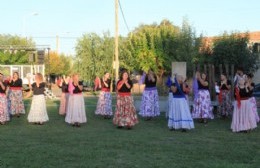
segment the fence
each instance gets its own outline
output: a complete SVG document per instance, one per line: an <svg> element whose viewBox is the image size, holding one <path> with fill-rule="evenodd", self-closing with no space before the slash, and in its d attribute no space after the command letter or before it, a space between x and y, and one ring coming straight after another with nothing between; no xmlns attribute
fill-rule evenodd
<svg viewBox="0 0 260 168"><path fill-rule="evenodd" d="M44 75L45 70L45 66L43 65L0 65L0 70L4 75L9 76L13 76L11 75L15 72L19 72L18 73L21 79L23 79L23 84L28 84L27 76L30 74L31 75L38 73L42 73L44 77L45 73Z"/></svg>

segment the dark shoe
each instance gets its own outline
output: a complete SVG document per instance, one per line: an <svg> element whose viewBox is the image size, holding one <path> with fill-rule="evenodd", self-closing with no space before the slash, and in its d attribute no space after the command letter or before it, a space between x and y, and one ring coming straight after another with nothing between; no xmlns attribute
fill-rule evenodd
<svg viewBox="0 0 260 168"><path fill-rule="evenodd" d="M132 126L127 126L127 129L130 130L132 129Z"/></svg>
<svg viewBox="0 0 260 168"><path fill-rule="evenodd" d="M187 132L187 129L182 129L181 132Z"/></svg>
<svg viewBox="0 0 260 168"><path fill-rule="evenodd" d="M118 129L122 129L124 127L121 126L117 126Z"/></svg>

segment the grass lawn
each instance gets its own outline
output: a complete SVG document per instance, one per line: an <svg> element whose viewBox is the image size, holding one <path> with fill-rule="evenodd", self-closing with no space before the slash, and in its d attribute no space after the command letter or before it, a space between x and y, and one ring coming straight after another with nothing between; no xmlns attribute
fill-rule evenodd
<svg viewBox="0 0 260 168"><path fill-rule="evenodd" d="M48 101L48 113L50 121L43 126L27 124L27 117L29 106L26 107L27 114L19 118L14 118L6 125L0 127L0 167L21 168L47 168L51 167L72 168L76 167L105 168L170 168L190 167L195 168L260 168L260 130L259 128L249 133L232 133L229 128L232 121L215 119L205 126L195 121L195 129L185 133L178 131L169 131L167 127L167 122L164 117L164 113L158 118L151 121L145 121L139 117L140 123L131 130L122 129L118 129L112 124L112 120L104 119L94 115L95 106L97 101L95 98L85 98L88 123L77 128L67 125L64 121L64 117L58 115L58 101Z"/></svg>

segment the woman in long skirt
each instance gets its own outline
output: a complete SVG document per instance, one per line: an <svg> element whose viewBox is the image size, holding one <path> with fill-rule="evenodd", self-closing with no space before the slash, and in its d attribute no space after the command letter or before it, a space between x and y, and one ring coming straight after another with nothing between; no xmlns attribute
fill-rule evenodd
<svg viewBox="0 0 260 168"><path fill-rule="evenodd" d="M100 82L101 84L101 89L97 105L96 109L95 114L98 115L104 116L105 119L111 118L112 114L113 116L112 107L112 97L110 91L111 80L110 79L110 74L107 72L106 72Z"/></svg>
<svg viewBox="0 0 260 168"><path fill-rule="evenodd" d="M223 119L224 119L230 115L231 115L232 111L232 107L231 94L231 81L229 80L227 80L227 78L225 74L221 74L221 80L219 84L220 87L220 91L218 96L220 107L220 114Z"/></svg>
<svg viewBox="0 0 260 168"><path fill-rule="evenodd" d="M186 86L184 85L183 80L181 76L177 76L177 80L175 77L175 82L172 86L171 89L173 94L173 98L169 109L169 113L168 126L170 130L174 129L182 129L182 131L193 129L194 127L193 119L192 119L188 103L187 99L186 101L185 88Z"/></svg>
<svg viewBox="0 0 260 168"><path fill-rule="evenodd" d="M72 77L72 81L71 79L69 83L69 89L68 87L69 93L68 106L66 114L65 121L73 126L81 127L80 126L80 124L88 122L87 121L84 99L82 92L83 88L83 82L81 81L79 81L79 76L78 74L74 74Z"/></svg>
<svg viewBox="0 0 260 168"><path fill-rule="evenodd" d="M30 88L33 93L33 96L31 105L30 110L28 116L28 122L31 123L42 125L43 125L43 123L48 121L49 119L47 112L46 105L45 97L44 93L45 89L45 84L43 81L43 76L41 73L37 73L35 76L35 81L32 85L30 82L30 79L28 79Z"/></svg>
<svg viewBox="0 0 260 168"><path fill-rule="evenodd" d="M25 114L24 102L23 101L22 84L22 79L19 78L19 76L17 72L14 72L13 75L13 77L9 84L8 98L9 104L9 113L12 115L16 115L14 116L20 117L20 114Z"/></svg>
<svg viewBox="0 0 260 168"><path fill-rule="evenodd" d="M252 104L249 100L250 91L248 86L245 85L245 80L242 78L241 77L238 81L238 85L235 89L235 97L236 101L235 101L233 114L231 128L233 132L247 132L257 127L257 123L252 108Z"/></svg>
<svg viewBox="0 0 260 168"><path fill-rule="evenodd" d="M214 117L212 110L211 101L209 91L208 81L206 79L206 74L204 73L200 74L198 71L196 74L196 78L198 85L198 94L199 95L195 96L193 112L192 115L193 119L200 119L200 123L201 122L205 124L208 122L208 119L213 119Z"/></svg>
<svg viewBox="0 0 260 168"><path fill-rule="evenodd" d="M260 120L257 110L257 106L255 97L253 96L253 92L255 85L256 84L252 81L253 75L254 74L248 74L247 76L247 80L246 82L247 86L249 89L249 100L252 105L252 110L253 112L257 123L260 122Z"/></svg>
<svg viewBox="0 0 260 168"><path fill-rule="evenodd" d="M6 122L10 120L8 112L8 104L6 94L6 92L5 94L7 86L4 82L3 79L3 75L4 74L0 73L0 124L4 125Z"/></svg>
<svg viewBox="0 0 260 168"><path fill-rule="evenodd" d="M133 98L131 95L131 89L133 85L131 80L129 78L129 74L125 71L124 70L120 76L120 79L117 83L117 92L118 90L117 97L117 101L116 110L114 115L113 122L119 128L125 127L129 129L130 129L139 122L138 121L138 120L135 107L134 105Z"/></svg>
<svg viewBox="0 0 260 168"><path fill-rule="evenodd" d="M64 76L63 76L60 83L59 84L60 89L61 87L62 92L60 100L59 113L61 115L65 115L66 113L67 106L68 102L69 95L68 88L68 83L70 79L69 75L67 78Z"/></svg>
<svg viewBox="0 0 260 168"><path fill-rule="evenodd" d="M146 119L147 120L149 120L153 118L153 117L160 116L159 99L158 92L156 86L157 79L155 73L151 70L149 70L147 75L144 76L145 89L144 90L142 97L142 101L141 103L139 115L140 115Z"/></svg>

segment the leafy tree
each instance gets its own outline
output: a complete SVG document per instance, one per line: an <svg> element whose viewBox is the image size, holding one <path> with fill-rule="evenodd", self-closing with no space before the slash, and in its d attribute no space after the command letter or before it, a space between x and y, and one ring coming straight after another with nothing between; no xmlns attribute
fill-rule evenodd
<svg viewBox="0 0 260 168"><path fill-rule="evenodd" d="M11 50L10 50L11 52L3 50L0 50L0 64L28 64L29 62L29 52L24 50L18 50L15 52ZM4 35L0 35L0 45L14 47L19 47L17 48L24 47L34 47L35 45L32 39L23 38L18 36Z"/></svg>
<svg viewBox="0 0 260 168"><path fill-rule="evenodd" d="M104 74L104 72L112 72L112 64L114 52L114 43L113 38L111 38L109 33L108 32L103 34L103 38L99 36L95 33L84 34L82 38L79 39L77 44L76 47L76 57L74 63L74 69L77 69L80 74L82 78L89 81L94 80L95 76L100 76Z"/></svg>
<svg viewBox="0 0 260 168"><path fill-rule="evenodd" d="M73 57L71 56L67 56L63 54L59 55L61 62L62 67L62 71L61 74L68 75L70 75L72 71L73 63Z"/></svg>
<svg viewBox="0 0 260 168"><path fill-rule="evenodd" d="M230 34L224 33L224 34L215 40L213 44L212 55L208 60L217 65L220 64L234 64L235 68L235 69L239 67L243 67L246 72L253 72L258 69L258 62L259 58L257 54L253 53L252 49L248 47L249 41L249 35L247 34L243 35L243 34L236 33L232 33Z"/></svg>
<svg viewBox="0 0 260 168"><path fill-rule="evenodd" d="M151 68L155 70L155 71L160 79L165 71L171 71L171 62L176 61L187 61L188 73L191 74L192 72L192 63L194 62L194 58L198 57L199 53L199 49L201 44L201 38L197 38L192 28L185 19L181 28L174 26L169 20L164 20L158 25L155 23L151 25L142 25L135 29L129 38L130 42L128 48L132 50L130 50L132 58L136 59L136 63L135 68L140 69L147 71Z"/></svg>
<svg viewBox="0 0 260 168"><path fill-rule="evenodd" d="M49 56L45 56L45 73L48 74L60 74L69 75L72 71L72 61L70 56L66 56L63 54L59 55L58 56L56 52L51 52L50 51Z"/></svg>

